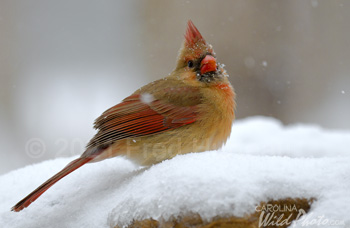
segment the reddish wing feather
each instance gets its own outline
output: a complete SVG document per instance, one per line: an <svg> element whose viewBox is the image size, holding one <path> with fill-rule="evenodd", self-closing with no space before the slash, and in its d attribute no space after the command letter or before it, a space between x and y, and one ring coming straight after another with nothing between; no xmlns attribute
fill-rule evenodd
<svg viewBox="0 0 350 228"><path fill-rule="evenodd" d="M95 122L95 128L99 130L98 132L90 142L87 147L96 147L112 143L117 140L129 137L138 136L145 136L176 128L188 124L195 122L196 118L196 106L181 107L164 102L160 100L155 100L148 104L142 102L139 94L135 95L132 95L123 100L123 102L105 111Z"/></svg>

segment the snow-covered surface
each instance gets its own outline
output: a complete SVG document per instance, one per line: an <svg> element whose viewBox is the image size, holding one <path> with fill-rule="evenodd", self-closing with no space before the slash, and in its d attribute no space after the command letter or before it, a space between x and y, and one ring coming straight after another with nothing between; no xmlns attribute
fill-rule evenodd
<svg viewBox="0 0 350 228"><path fill-rule="evenodd" d="M209 219L218 215L232 215L241 216L247 213L254 213L259 202L271 199L279 199L287 197L312 197L317 198L309 213L315 220L319 216L330 221L337 221L341 225L333 227L350 227L350 132L325 130L315 126L300 125L284 126L274 119L262 117L255 117L237 121L234 125L231 138L222 150L179 156L148 168L142 168L123 158L116 158L84 166L63 179L50 189L29 207L18 213L11 212L10 208L19 200L68 163L72 158L56 159L13 171L0 177L0 227L109 227L117 224L124 225L135 219L143 219L151 217L158 219L189 212L197 212L204 218ZM305 227L305 223L300 223L295 227ZM314 227L328 227L331 225L319 226L315 223ZM309 223L307 227L313 227Z"/></svg>

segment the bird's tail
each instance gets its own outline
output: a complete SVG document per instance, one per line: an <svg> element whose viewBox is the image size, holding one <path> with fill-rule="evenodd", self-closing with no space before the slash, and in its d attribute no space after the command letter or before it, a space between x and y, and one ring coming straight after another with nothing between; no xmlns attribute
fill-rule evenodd
<svg viewBox="0 0 350 228"><path fill-rule="evenodd" d="M69 163L68 165L55 175L49 179L44 183L19 202L14 206L13 206L11 210L17 212L18 212L27 207L39 197L54 184L67 175L85 164L94 159L94 155L90 157L81 157Z"/></svg>

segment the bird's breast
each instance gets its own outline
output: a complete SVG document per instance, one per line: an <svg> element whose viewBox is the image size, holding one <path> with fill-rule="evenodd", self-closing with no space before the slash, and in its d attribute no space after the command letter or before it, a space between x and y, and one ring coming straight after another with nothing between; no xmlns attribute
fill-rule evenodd
<svg viewBox="0 0 350 228"><path fill-rule="evenodd" d="M235 106L235 94L232 87L229 83L221 83L214 86L210 87L204 96L205 98L201 110L199 124L200 124L204 134L206 134L209 141L211 141L211 149L219 149L226 141L230 135L231 131L232 124L235 116L234 112Z"/></svg>

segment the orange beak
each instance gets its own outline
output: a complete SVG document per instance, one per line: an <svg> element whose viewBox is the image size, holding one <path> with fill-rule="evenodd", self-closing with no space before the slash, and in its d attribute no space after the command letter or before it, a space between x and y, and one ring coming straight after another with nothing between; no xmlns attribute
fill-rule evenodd
<svg viewBox="0 0 350 228"><path fill-rule="evenodd" d="M210 55L206 55L204 59L201 62L201 74L204 74L208 72L216 71L217 67L216 60L214 57Z"/></svg>

